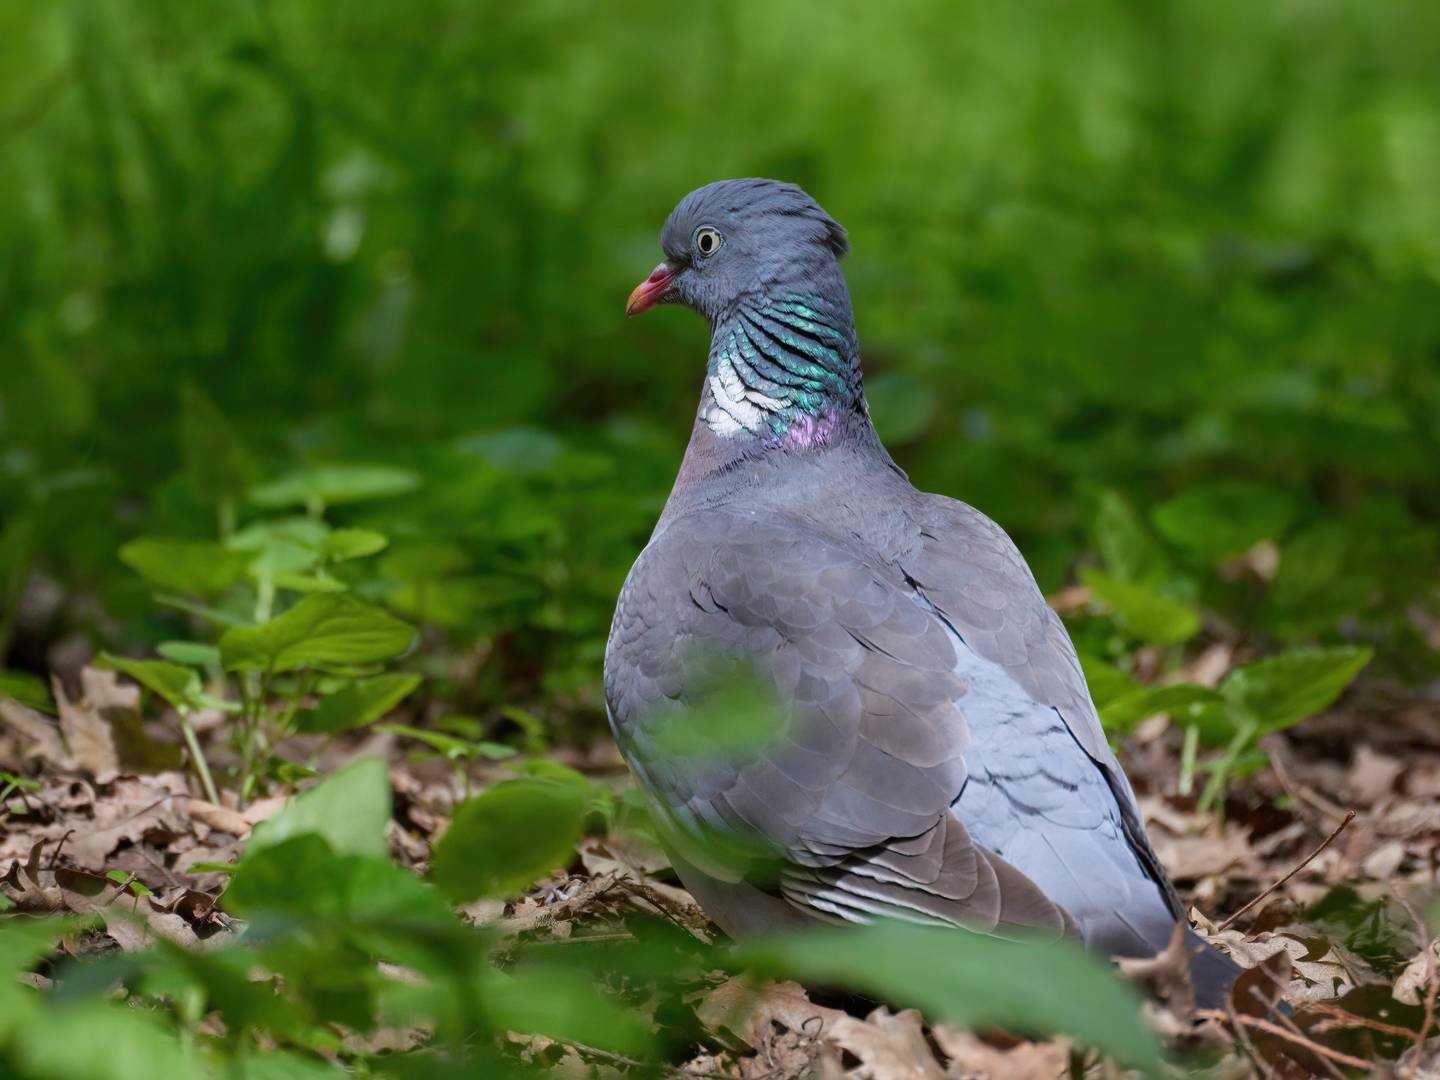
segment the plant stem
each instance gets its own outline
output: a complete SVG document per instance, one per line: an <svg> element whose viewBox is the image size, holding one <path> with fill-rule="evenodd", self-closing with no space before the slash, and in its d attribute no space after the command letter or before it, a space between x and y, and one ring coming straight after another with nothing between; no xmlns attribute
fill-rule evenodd
<svg viewBox="0 0 1440 1080"><path fill-rule="evenodd" d="M207 761L194 730L190 723L187 708L181 707L177 711L183 736L201 780L202 786L209 801L220 806L219 795L210 772Z"/></svg>
<svg viewBox="0 0 1440 1080"><path fill-rule="evenodd" d="M1198 747L1198 725L1192 723L1185 728L1180 761L1180 772L1177 787L1178 795L1189 796L1193 789Z"/></svg>

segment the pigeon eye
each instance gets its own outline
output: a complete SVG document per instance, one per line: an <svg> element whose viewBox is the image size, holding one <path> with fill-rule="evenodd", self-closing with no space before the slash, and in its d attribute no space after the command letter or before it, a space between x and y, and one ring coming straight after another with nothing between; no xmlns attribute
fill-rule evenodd
<svg viewBox="0 0 1440 1080"><path fill-rule="evenodd" d="M716 229L708 226L701 226L695 230L693 241L695 249L701 257L707 257L715 253L721 245L722 237Z"/></svg>

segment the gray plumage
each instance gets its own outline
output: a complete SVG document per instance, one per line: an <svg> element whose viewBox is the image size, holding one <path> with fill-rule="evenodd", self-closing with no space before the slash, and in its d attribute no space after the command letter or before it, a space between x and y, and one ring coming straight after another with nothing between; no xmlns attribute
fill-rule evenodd
<svg viewBox="0 0 1440 1080"><path fill-rule="evenodd" d="M844 232L800 188L746 179L709 185L683 199L661 232L666 258L636 309L667 302L693 306L712 324L712 345L694 431L672 494L618 601L606 657L606 699L616 739L650 800L682 879L723 929L738 935L815 919L854 922L889 916L997 933L1079 934L1097 952L1142 957L1164 948L1182 912L1144 832L1129 783L1105 739L1068 635L1039 590L1020 553L999 526L966 504L915 490L878 441L864 404L850 302L837 260L848 250ZM784 729L765 746L710 753L678 751L665 732L704 688L707 658L717 653L741 659L779 693ZM1213 1003L1233 977L1233 965L1194 939L1197 988ZM716 835L742 837L746 859L717 858Z"/></svg>

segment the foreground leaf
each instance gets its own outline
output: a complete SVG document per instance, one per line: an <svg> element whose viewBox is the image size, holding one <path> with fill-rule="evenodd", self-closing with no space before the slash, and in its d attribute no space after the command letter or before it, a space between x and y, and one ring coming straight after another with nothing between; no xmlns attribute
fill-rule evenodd
<svg viewBox="0 0 1440 1080"><path fill-rule="evenodd" d="M1257 724L1261 732L1282 730L1329 707L1372 658L1373 650L1361 647L1298 648L1234 670L1222 682L1220 692L1235 711Z"/></svg>
<svg viewBox="0 0 1440 1080"><path fill-rule="evenodd" d="M414 490L419 484L419 475L407 469L380 465L323 465L300 470L275 481L252 488L248 498L257 505L269 508L293 506L334 505L394 496Z"/></svg>
<svg viewBox="0 0 1440 1080"><path fill-rule="evenodd" d="M968 1027L998 1026L1025 1032L1067 1034L1133 1065L1152 1068L1159 1064L1157 1043L1143 1024L1138 995L1103 964L1072 942L1012 942L963 931L887 922L861 927L828 928L753 941L740 947L741 960L766 977L793 977L802 981L844 986L891 1003L919 1007L930 1020Z"/></svg>
<svg viewBox="0 0 1440 1080"><path fill-rule="evenodd" d="M502 896L524 889L545 873L570 861L588 803L588 791L580 785L556 779L527 778L501 783L461 805L433 853L431 871L433 880L454 902L465 902L484 895Z"/></svg>
<svg viewBox="0 0 1440 1080"><path fill-rule="evenodd" d="M147 660L118 657L103 652L93 666L128 675L178 709L192 702L202 688L198 674L190 668L163 660Z"/></svg>
<svg viewBox="0 0 1440 1080"><path fill-rule="evenodd" d="M296 723L297 730L309 733L336 733L370 724L387 714L419 685L421 677L414 674L387 674L357 681L325 698L317 708L300 713Z"/></svg>
<svg viewBox="0 0 1440 1080"><path fill-rule="evenodd" d="M1131 582L1088 568L1081 573L1082 580L1096 598L1112 610L1121 625L1146 642L1162 645L1180 644L1192 637L1200 628L1199 614L1190 606L1164 595L1152 587Z"/></svg>
<svg viewBox="0 0 1440 1080"><path fill-rule="evenodd" d="M175 1037L152 1017L122 1004L94 1001L37 1010L30 1024L16 1034L15 1055L26 1067L27 1074L62 1080L154 1080L158 1077L200 1078L212 1075Z"/></svg>
<svg viewBox="0 0 1440 1080"><path fill-rule="evenodd" d="M483 999L486 1014L497 1029L541 1035L628 1055L643 1055L654 1044L649 1029L636 1014L597 989L594 976L580 969L548 965L521 969L508 975L494 969L486 971Z"/></svg>
<svg viewBox="0 0 1440 1080"><path fill-rule="evenodd" d="M310 666L350 665L374 663L390 659L408 650L416 631L408 624L348 594L324 593L306 596L286 612L260 626L230 628L219 641L222 657L226 669L282 672Z"/></svg>
<svg viewBox="0 0 1440 1080"><path fill-rule="evenodd" d="M245 575L250 559L248 553L228 549L216 543L146 538L131 541L119 550L120 559L151 582L164 588L191 595L213 595L240 581Z"/></svg>
<svg viewBox="0 0 1440 1080"><path fill-rule="evenodd" d="M335 773L310 790L298 796L274 816L256 825L247 844L244 858L248 862L253 854L301 834L312 833L323 837L336 852L383 856L387 853L385 830L391 816L391 795L387 768L379 759L365 758Z"/></svg>

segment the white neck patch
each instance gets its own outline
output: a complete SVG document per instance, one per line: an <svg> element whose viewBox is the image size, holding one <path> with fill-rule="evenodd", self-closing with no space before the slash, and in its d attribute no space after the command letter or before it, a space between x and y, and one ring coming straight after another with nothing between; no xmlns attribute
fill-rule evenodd
<svg viewBox="0 0 1440 1080"><path fill-rule="evenodd" d="M747 386L741 378L728 356L722 355L717 365L717 371L707 378L713 400L703 412L702 418L715 434L726 437L735 435L743 431L753 434L760 432L766 425L769 416L780 412L792 404L788 398L774 398Z"/></svg>

